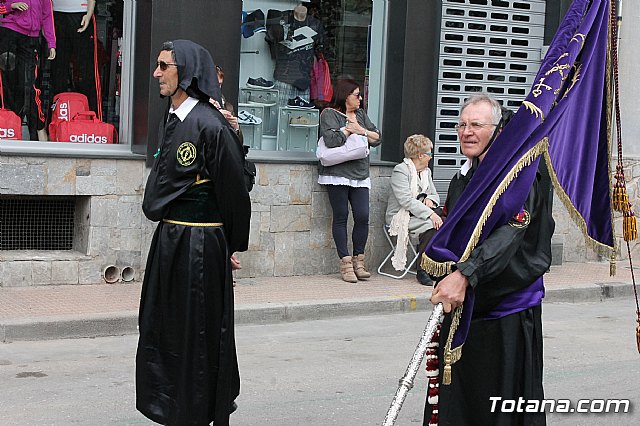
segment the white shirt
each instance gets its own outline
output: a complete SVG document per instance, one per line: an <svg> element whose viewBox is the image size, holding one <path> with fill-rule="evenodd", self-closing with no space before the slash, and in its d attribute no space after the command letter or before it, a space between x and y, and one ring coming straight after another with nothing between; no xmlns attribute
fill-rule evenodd
<svg viewBox="0 0 640 426"><path fill-rule="evenodd" d="M198 100L192 97L188 97L175 111L172 105L169 110L169 114L174 113L182 122L196 105L198 102Z"/></svg>
<svg viewBox="0 0 640 426"><path fill-rule="evenodd" d="M87 6L88 0L53 0L53 11L57 12L72 13L87 12Z"/></svg>

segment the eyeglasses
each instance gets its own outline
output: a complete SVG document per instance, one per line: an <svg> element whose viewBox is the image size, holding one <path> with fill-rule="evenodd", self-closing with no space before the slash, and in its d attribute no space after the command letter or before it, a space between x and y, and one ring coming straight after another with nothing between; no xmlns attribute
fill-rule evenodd
<svg viewBox="0 0 640 426"><path fill-rule="evenodd" d="M349 94L358 98L362 98L362 97L361 93L351 93L353 94Z"/></svg>
<svg viewBox="0 0 640 426"><path fill-rule="evenodd" d="M162 61L157 61L156 64L156 68L159 67L161 71L166 71L169 66L175 66L177 67L178 65L174 63L169 63Z"/></svg>
<svg viewBox="0 0 640 426"><path fill-rule="evenodd" d="M461 130L463 131L467 129L465 128L469 128L473 131L477 131L487 126L497 126L497 124L489 123L472 122L470 123L459 123L455 124L454 128L457 130Z"/></svg>

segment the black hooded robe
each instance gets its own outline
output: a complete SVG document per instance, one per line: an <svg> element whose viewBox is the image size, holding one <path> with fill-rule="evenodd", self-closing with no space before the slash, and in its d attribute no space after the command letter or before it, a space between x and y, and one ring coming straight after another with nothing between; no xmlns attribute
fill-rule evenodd
<svg viewBox="0 0 640 426"><path fill-rule="evenodd" d="M473 250L467 261L456 264L461 272L468 277L475 293L475 302L469 332L463 347L461 359L452 365L452 384L443 385L444 350L451 323L451 315L445 316L439 338L439 382L438 415L439 425L461 426L483 425L521 426L546 425L545 414L532 412L500 412L501 400L540 400L544 398L542 381L543 361L541 306L537 306L496 319L486 320L485 316L495 308L506 296L527 286L547 271L551 262L551 238L555 227L542 186L536 178L524 207L530 218L522 224L515 220L494 230L483 243ZM466 177L456 173L450 184L445 207L451 213L478 166L475 162ZM427 397L423 425L428 426L433 413ZM493 408L491 397L500 397Z"/></svg>
<svg viewBox="0 0 640 426"><path fill-rule="evenodd" d="M240 385L234 335L233 293L230 257L233 252L247 250L250 213L250 203L243 176L243 152L235 133L221 114L205 100L205 96L212 97L213 92L195 84L207 80L196 76L211 70L215 76L214 63L201 60L202 51L187 42L174 41L180 76L191 96L198 97L199 101L182 122L175 116L160 125L158 154L148 179L143 204L144 213L150 220L159 221L149 251L140 304L139 325L140 335L136 358L136 406L145 416L158 423L168 425L228 425Z"/></svg>

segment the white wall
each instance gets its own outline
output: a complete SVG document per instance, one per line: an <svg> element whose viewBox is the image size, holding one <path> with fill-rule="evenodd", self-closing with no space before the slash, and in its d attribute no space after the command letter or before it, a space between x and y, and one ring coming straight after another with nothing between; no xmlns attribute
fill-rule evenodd
<svg viewBox="0 0 640 426"><path fill-rule="evenodd" d="M640 1L634 0L623 0L621 11L623 18L619 36L619 68L620 102L622 129L623 152L624 158L640 158L640 143L638 136L640 132L640 85L638 81L640 77L640 44L638 40L638 22L640 22Z"/></svg>

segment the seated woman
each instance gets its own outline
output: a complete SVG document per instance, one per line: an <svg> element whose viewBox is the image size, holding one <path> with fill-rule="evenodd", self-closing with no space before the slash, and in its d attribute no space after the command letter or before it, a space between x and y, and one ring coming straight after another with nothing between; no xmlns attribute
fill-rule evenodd
<svg viewBox="0 0 640 426"><path fill-rule="evenodd" d="M398 239L396 252L392 258L392 264L396 270L404 270L406 263L406 249L410 234L419 236L418 253L422 253L435 232L443 223L442 219L434 210L439 210L440 200L435 188L428 165L433 155L433 144L431 140L423 135L417 134L408 137L404 144L404 151L405 157L402 162L395 166L390 179L391 190L386 211L386 222L389 226L389 232L392 236L397 235ZM433 285L432 280L422 268L418 260L417 280L423 285Z"/></svg>

